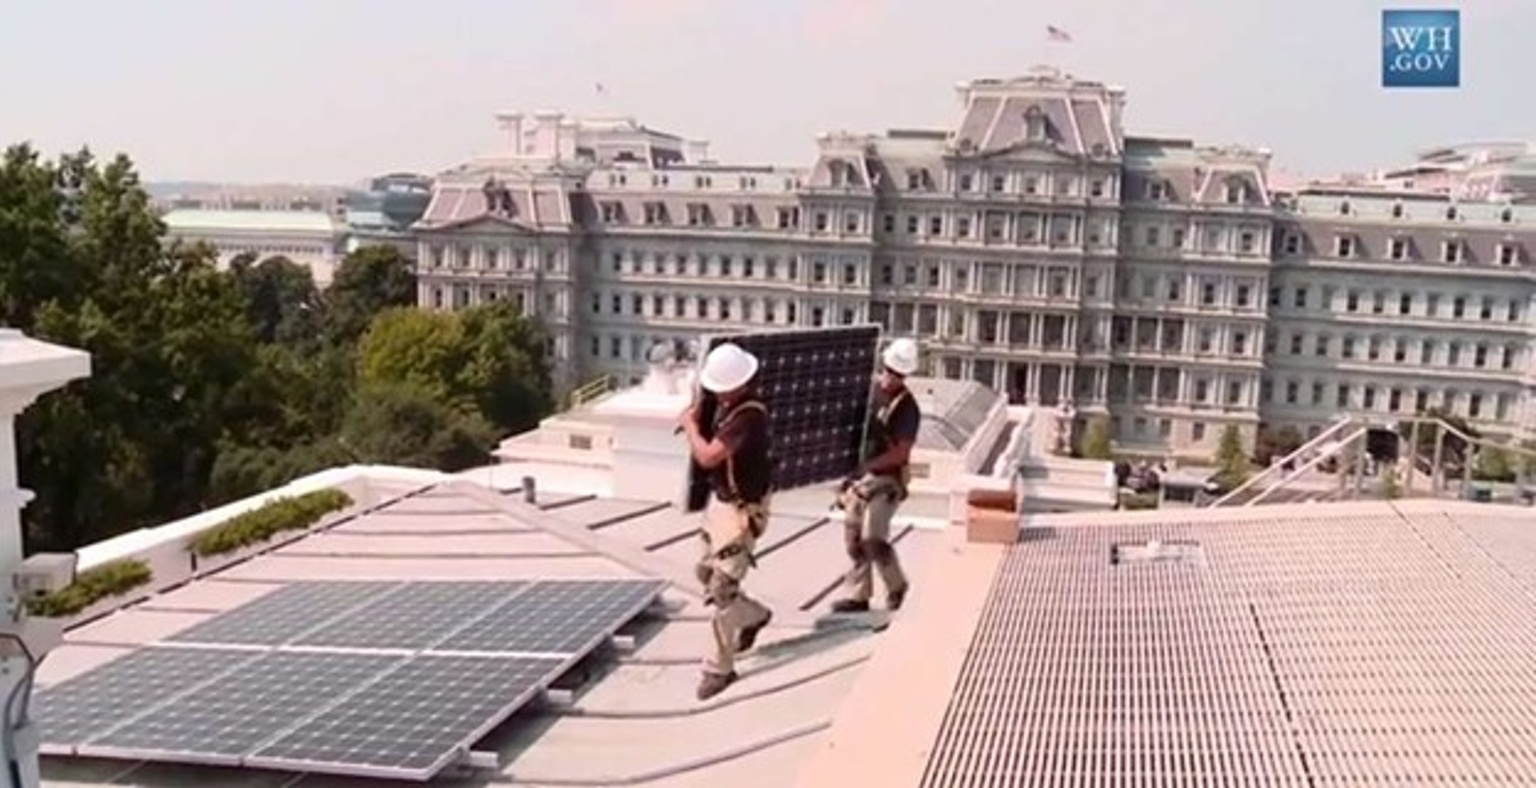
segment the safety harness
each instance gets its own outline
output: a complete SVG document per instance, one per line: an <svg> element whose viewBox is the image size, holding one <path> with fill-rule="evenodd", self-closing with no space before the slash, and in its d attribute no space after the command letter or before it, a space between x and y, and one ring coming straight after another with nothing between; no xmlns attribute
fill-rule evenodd
<svg viewBox="0 0 1536 788"><path fill-rule="evenodd" d="M736 471L735 459L733 454L725 459L726 486L732 499L731 504L745 517L753 539L759 538L766 527L767 502L742 502ZM767 415L767 407L761 402L754 399L738 403L717 426L716 432L745 411L757 411ZM727 559L744 552L748 552L748 559L752 566L756 565L755 559L742 541L732 541L713 553L719 558Z"/></svg>
<svg viewBox="0 0 1536 788"><path fill-rule="evenodd" d="M881 408L876 414L876 419L880 432L880 438L879 447L881 452L888 450L892 442L892 437L890 433L890 421L898 407L912 396L910 391L904 387L901 391ZM908 494L908 486L911 478L910 463L903 465L899 473L893 477L897 484L897 501L905 500Z"/></svg>

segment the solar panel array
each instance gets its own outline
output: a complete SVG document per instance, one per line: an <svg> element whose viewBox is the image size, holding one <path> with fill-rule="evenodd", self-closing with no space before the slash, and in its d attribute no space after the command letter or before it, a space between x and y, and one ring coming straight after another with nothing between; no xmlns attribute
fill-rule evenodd
<svg viewBox="0 0 1536 788"><path fill-rule="evenodd" d="M526 582L304 582L291 584L158 643L35 694L32 715L40 721L44 753L275 769L427 781L656 600L665 584L660 581L540 581Z"/></svg>
<svg viewBox="0 0 1536 788"><path fill-rule="evenodd" d="M728 342L739 345L759 358L758 391L771 416L773 439L773 489L790 489L839 479L853 472L859 465L869 413L872 378L876 365L881 330L876 325L712 336L708 350ZM707 474L695 463L690 462L687 511L700 511L707 503L711 492ZM701 424L712 425L718 403L715 397L701 391L700 404Z"/></svg>

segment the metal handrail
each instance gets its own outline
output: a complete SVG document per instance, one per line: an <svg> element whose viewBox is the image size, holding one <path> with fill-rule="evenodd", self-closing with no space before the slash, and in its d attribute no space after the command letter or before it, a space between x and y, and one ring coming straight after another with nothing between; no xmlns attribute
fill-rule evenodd
<svg viewBox="0 0 1536 788"><path fill-rule="evenodd" d="M1246 480L1208 505L1214 507L1223 505L1270 476L1282 471L1285 465L1324 444L1336 434L1349 426L1355 420L1349 416L1344 416L1327 429L1307 441L1277 462L1273 462L1258 474Z"/></svg>
<svg viewBox="0 0 1536 788"><path fill-rule="evenodd" d="M1428 460L1431 489L1437 492L1443 491L1444 436L1454 436L1469 446L1506 452L1517 457L1536 460L1536 450L1513 443L1503 444L1485 437L1474 437L1437 416L1408 416L1390 420L1395 427L1407 423L1413 428L1405 439L1409 442L1410 469L1403 485L1411 491L1418 458ZM1208 505L1212 507L1225 505L1260 482L1276 475L1288 464L1334 438L1336 434L1354 425L1359 428L1329 450L1311 458L1301 467L1285 473L1277 482L1266 487L1261 493L1242 505L1251 506L1267 497L1271 492L1286 486L1328 458L1337 455L1371 428L1385 426L1377 421L1346 414L1327 429L1281 459ZM1432 458L1422 458L1418 448L1419 428L1426 426L1437 429ZM1462 473L1464 484L1470 482L1473 464L1470 455L1464 459Z"/></svg>
<svg viewBox="0 0 1536 788"><path fill-rule="evenodd" d="M604 375L572 391L569 397L569 408L576 408L607 393L613 388L615 378L611 375Z"/></svg>
<svg viewBox="0 0 1536 788"><path fill-rule="evenodd" d="M1369 426L1360 426L1348 436L1341 440L1328 451L1320 452L1305 463L1286 474L1277 484L1267 487L1251 499L1243 503L1244 507L1256 505L1271 493L1300 477L1328 459L1337 455L1363 436L1368 432Z"/></svg>

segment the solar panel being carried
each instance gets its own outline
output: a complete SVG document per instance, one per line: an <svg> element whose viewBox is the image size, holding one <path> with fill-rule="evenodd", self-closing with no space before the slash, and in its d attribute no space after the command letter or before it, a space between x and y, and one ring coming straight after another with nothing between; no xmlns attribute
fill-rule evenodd
<svg viewBox="0 0 1536 788"><path fill-rule="evenodd" d="M872 325L713 336L707 344L707 351L730 341L759 358L758 391L770 414L773 437L773 489L784 490L840 479L852 473L860 463L880 336L879 326ZM690 461L687 511L701 511L707 504L710 492L707 473ZM708 427L713 421L718 401L713 395L699 391L700 422Z"/></svg>
<svg viewBox="0 0 1536 788"><path fill-rule="evenodd" d="M293 584L185 631L160 644L141 649L34 695L34 715L40 722L45 754L251 767L425 781L430 779L658 599L664 581L560 581L520 582L310 582Z"/></svg>

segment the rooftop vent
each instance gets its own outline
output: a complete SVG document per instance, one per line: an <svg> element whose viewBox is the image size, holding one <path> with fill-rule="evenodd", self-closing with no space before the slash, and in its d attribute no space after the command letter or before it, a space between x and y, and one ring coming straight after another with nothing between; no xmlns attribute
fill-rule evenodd
<svg viewBox="0 0 1536 788"><path fill-rule="evenodd" d="M1204 565L1204 555L1202 546L1193 541L1173 540L1166 541L1150 540L1145 542L1118 543L1111 546L1110 564L1114 565L1174 563L1183 564Z"/></svg>
<svg viewBox="0 0 1536 788"><path fill-rule="evenodd" d="M668 342L658 342L650 348L647 354L648 373L641 385L644 391L660 394L675 395L679 390L677 370L678 364L678 353L673 344Z"/></svg>

